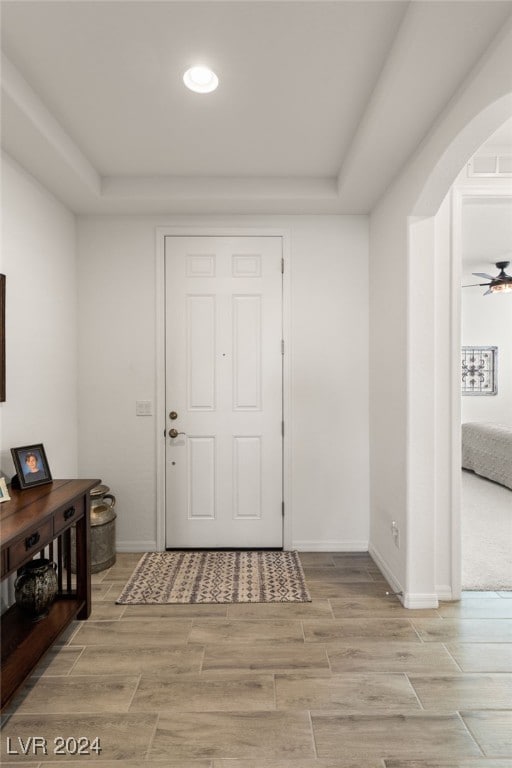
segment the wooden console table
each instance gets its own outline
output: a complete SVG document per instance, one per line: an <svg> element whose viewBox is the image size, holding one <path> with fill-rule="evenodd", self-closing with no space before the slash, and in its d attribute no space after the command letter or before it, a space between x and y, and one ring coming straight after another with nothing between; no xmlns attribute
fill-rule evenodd
<svg viewBox="0 0 512 768"><path fill-rule="evenodd" d="M10 489L11 500L0 504L0 574L3 579L16 571L36 556L47 557L57 564L58 591L48 616L38 621L33 621L26 617L15 604L1 616L2 631L1 648L1 706L4 706L58 636L75 618L87 619L90 614L91 606L89 491L101 482L100 480L72 480L56 480L51 483L24 490ZM71 572L71 528L76 525L76 575Z"/></svg>

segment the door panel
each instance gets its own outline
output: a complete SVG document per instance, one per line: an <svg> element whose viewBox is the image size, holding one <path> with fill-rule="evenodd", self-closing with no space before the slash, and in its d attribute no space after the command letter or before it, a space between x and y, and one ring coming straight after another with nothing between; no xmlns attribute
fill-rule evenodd
<svg viewBox="0 0 512 768"><path fill-rule="evenodd" d="M187 328L188 332L186 342L187 350L187 402L188 410L215 410L215 321L216 305L214 296L187 296Z"/></svg>
<svg viewBox="0 0 512 768"><path fill-rule="evenodd" d="M170 548L191 547L282 547L282 245L280 237L166 237L165 261L166 297L166 411L176 411L179 417L166 423L166 546ZM179 433L175 438L167 435L172 427Z"/></svg>
<svg viewBox="0 0 512 768"><path fill-rule="evenodd" d="M233 410L261 410L261 381L262 377L261 364L261 322L262 318L261 307L261 296L233 296L233 389Z"/></svg>

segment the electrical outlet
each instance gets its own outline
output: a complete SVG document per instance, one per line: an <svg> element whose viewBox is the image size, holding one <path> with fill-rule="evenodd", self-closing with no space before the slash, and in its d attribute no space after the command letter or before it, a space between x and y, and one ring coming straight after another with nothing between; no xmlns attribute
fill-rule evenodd
<svg viewBox="0 0 512 768"><path fill-rule="evenodd" d="M396 547L400 549L400 533L398 525L394 520L391 525L391 530L394 542Z"/></svg>

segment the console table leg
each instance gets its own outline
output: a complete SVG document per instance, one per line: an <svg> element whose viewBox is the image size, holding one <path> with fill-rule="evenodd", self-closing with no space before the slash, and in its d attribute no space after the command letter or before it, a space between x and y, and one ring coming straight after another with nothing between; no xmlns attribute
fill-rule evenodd
<svg viewBox="0 0 512 768"><path fill-rule="evenodd" d="M83 609L78 613L77 618L82 620L89 618L91 611L91 583L90 572L91 566L90 543L90 527L89 523L90 515L90 504L89 493L86 497L85 516L76 523L76 547L77 587L78 597L85 601Z"/></svg>

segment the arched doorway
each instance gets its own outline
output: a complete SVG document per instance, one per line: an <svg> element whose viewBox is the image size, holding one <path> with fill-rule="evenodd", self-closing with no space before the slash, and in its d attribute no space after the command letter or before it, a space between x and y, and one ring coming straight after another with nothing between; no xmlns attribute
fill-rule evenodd
<svg viewBox="0 0 512 768"><path fill-rule="evenodd" d="M443 215L442 205L457 174L486 138L512 115L512 18L505 26L402 173L371 213L370 234L371 267L370 272L370 422L371 510L370 551L394 588L402 593L403 604L409 608L437 607L439 599L457 598L460 591L460 482L454 480L460 469L458 363L453 351L458 348L459 284L458 276L451 273L447 291L437 291L435 263L455 235ZM439 430L439 414L447 415L444 428ZM447 340L441 351L439 337ZM399 536L392 536L398 526Z"/></svg>
<svg viewBox="0 0 512 768"><path fill-rule="evenodd" d="M460 326L461 318L460 289L461 280L460 247L461 196L450 192L447 175L461 170L478 147L512 115L512 101L509 94L482 109L453 140L431 173L414 207L408 223L409 305L409 337L411 357L409 371L409 398L411 437L410 446L412 457L410 463L410 512L419 508L411 501L415 497L423 507L423 515L409 521L415 536L411 536L411 545L417 547L421 539L430 547L429 576L437 599L459 599L461 591L461 499L460 476L461 459L460 438L460 388L459 355L461 344Z"/></svg>

